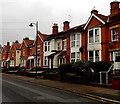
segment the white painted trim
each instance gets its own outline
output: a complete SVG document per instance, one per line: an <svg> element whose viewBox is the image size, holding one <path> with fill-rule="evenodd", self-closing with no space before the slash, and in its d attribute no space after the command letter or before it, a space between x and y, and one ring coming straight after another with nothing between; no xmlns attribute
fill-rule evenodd
<svg viewBox="0 0 120 104"><path fill-rule="evenodd" d="M84 25L84 30L85 30L92 18L93 17L94 17L98 20L104 24L105 24L105 22L94 14L91 14L91 15L88 20L85 26Z"/></svg>
<svg viewBox="0 0 120 104"><path fill-rule="evenodd" d="M39 33L38 36L43 43L43 40L40 35ZM33 44L34 45L36 41L36 37Z"/></svg>

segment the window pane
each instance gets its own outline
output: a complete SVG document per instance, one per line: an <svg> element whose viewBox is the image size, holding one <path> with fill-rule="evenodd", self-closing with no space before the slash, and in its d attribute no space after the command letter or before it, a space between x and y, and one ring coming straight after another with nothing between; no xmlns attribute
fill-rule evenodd
<svg viewBox="0 0 120 104"><path fill-rule="evenodd" d="M90 30L89 33L89 43L93 43L93 30Z"/></svg>
<svg viewBox="0 0 120 104"><path fill-rule="evenodd" d="M116 29L112 29L112 33L111 36L112 34L112 39L113 41L118 40L118 28L114 28Z"/></svg>
<svg viewBox="0 0 120 104"><path fill-rule="evenodd" d="M61 50L61 43L59 41L57 45L58 50Z"/></svg>
<svg viewBox="0 0 120 104"><path fill-rule="evenodd" d="M81 58L80 57L80 52L77 52L77 59Z"/></svg>
<svg viewBox="0 0 120 104"><path fill-rule="evenodd" d="M73 34L71 38L71 47L75 47L75 34Z"/></svg>
<svg viewBox="0 0 120 104"><path fill-rule="evenodd" d="M76 46L79 47L80 45L80 41L77 41Z"/></svg>
<svg viewBox="0 0 120 104"><path fill-rule="evenodd" d="M89 60L93 62L93 51L89 51Z"/></svg>
<svg viewBox="0 0 120 104"><path fill-rule="evenodd" d="M99 61L99 51L95 51L95 61Z"/></svg>
<svg viewBox="0 0 120 104"><path fill-rule="evenodd" d="M77 39L75 40L80 40L80 34L77 34L76 38L77 36Z"/></svg>
<svg viewBox="0 0 120 104"><path fill-rule="evenodd" d="M99 29L95 29L95 42L99 42Z"/></svg>
<svg viewBox="0 0 120 104"><path fill-rule="evenodd" d="M71 58L75 58L75 53L71 53Z"/></svg>
<svg viewBox="0 0 120 104"><path fill-rule="evenodd" d="M67 46L65 45L67 45L66 40L63 40L64 45L64 49L66 49Z"/></svg>

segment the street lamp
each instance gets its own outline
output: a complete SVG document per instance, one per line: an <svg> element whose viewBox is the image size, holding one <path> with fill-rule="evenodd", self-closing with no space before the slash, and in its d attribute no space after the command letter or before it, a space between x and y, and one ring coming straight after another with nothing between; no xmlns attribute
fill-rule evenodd
<svg viewBox="0 0 120 104"><path fill-rule="evenodd" d="M37 46L38 40L37 42L38 36L38 21L35 23L30 23L30 25L28 26L33 27L34 24L36 27L36 79L37 77Z"/></svg>

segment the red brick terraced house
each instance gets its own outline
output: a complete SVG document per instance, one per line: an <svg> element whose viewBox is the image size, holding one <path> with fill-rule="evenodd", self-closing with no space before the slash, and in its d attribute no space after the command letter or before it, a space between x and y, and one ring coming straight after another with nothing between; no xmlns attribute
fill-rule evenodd
<svg viewBox="0 0 120 104"><path fill-rule="evenodd" d="M8 58L9 54L10 47L11 47L9 42L7 42L7 45L4 45L2 51L2 58L1 67L8 68L9 66Z"/></svg>
<svg viewBox="0 0 120 104"><path fill-rule="evenodd" d="M12 43L9 53L8 61L9 63L9 67L19 67L20 65L20 54L21 52L20 47L21 45L18 41L17 39L14 43L13 41L13 45Z"/></svg>
<svg viewBox="0 0 120 104"><path fill-rule="evenodd" d="M37 45L37 68L42 67L43 67L43 56L44 58L43 54L44 56L43 44L43 40L47 38L48 36L49 38L49 35L43 34L42 33L38 31L38 35L37 39L34 40L33 45L34 46L30 47L30 54L28 58L28 62L30 70L31 68L35 68L36 66L36 43Z"/></svg>
<svg viewBox="0 0 120 104"><path fill-rule="evenodd" d="M58 28L57 24L54 24L52 28L53 28L51 36L45 39L44 42L44 67L55 68L57 68L60 64L65 63L75 62L81 59L81 55L80 48L82 51L81 46L81 33L84 25L77 26L73 28L70 28L68 20L67 22L66 20L63 24L63 31L59 32L58 33Z"/></svg>
<svg viewBox="0 0 120 104"><path fill-rule="evenodd" d="M34 53L32 52L33 44L34 40L31 40L27 37L26 36L23 40L23 41L20 47L21 52L20 57L20 67L23 68L29 68L28 58L30 55L30 54ZM34 64L34 63L33 62L33 64Z"/></svg>
<svg viewBox="0 0 120 104"><path fill-rule="evenodd" d="M116 1L115 1L110 3L111 7L110 14L109 16L105 16L101 14L99 14L97 10L93 10L92 9L91 14L87 22L84 27L84 32L82 36L84 40L82 41L84 46L88 47L85 50L85 51L82 56L85 59L95 62L96 61L100 61L113 62L114 64L114 69L120 69L120 6L119 8L120 2Z"/></svg>

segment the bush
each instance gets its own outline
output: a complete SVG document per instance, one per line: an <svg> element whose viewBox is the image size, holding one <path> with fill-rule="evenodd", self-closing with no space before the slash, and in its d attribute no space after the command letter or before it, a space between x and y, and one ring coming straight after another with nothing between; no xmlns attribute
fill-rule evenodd
<svg viewBox="0 0 120 104"><path fill-rule="evenodd" d="M58 69L59 69L59 74L61 75L65 75L67 73L72 72L72 67L73 63L68 63L66 64L61 64Z"/></svg>
<svg viewBox="0 0 120 104"><path fill-rule="evenodd" d="M111 65L110 63L104 62L94 62L92 65L92 70L93 68L95 72L106 71L108 71Z"/></svg>
<svg viewBox="0 0 120 104"><path fill-rule="evenodd" d="M84 75L82 74L86 73L86 71L92 71L90 70L91 68L92 62L88 61L79 61L75 62L72 66L72 72L73 72L79 75Z"/></svg>

